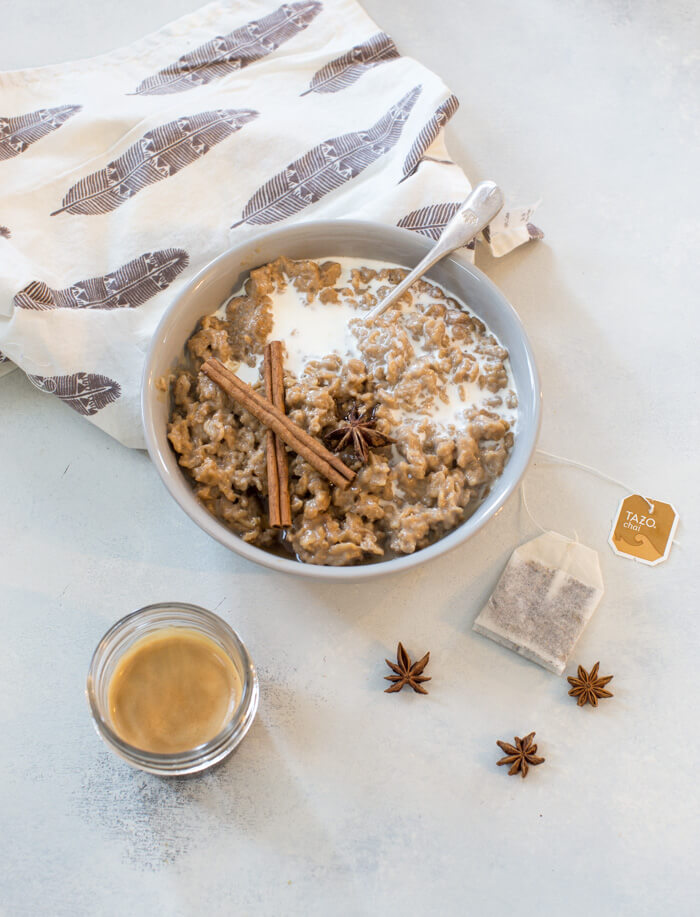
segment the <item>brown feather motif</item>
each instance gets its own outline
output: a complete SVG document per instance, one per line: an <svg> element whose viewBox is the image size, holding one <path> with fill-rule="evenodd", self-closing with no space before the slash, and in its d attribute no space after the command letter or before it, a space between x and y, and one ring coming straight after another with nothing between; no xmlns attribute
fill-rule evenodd
<svg viewBox="0 0 700 917"><path fill-rule="evenodd" d="M34 281L14 296L13 303L15 307L32 310L71 309L100 309L133 308L141 305L168 287L172 282L189 264L188 253L181 249L166 249L160 251L148 252L105 275L75 282L65 289L53 289L43 282Z"/></svg>
<svg viewBox="0 0 700 917"><path fill-rule="evenodd" d="M29 146L60 127L71 117L81 111L82 105L65 105L47 109L41 109L14 117L0 117L0 161L10 159L26 151Z"/></svg>
<svg viewBox="0 0 700 917"><path fill-rule="evenodd" d="M111 212L149 185L167 178L204 156L215 145L229 137L259 115L257 111L232 109L208 111L182 117L148 131L119 157L104 168L87 176L71 187L63 199L62 206L50 215L55 215L66 211L73 214L95 215Z"/></svg>
<svg viewBox="0 0 700 917"><path fill-rule="evenodd" d="M121 387L117 382L104 375L84 372L80 372L70 375L46 377L28 374L29 380L41 391L56 396L67 404L78 413L84 416L92 416L108 405L116 401L121 395Z"/></svg>
<svg viewBox="0 0 700 917"><path fill-rule="evenodd" d="M414 173L425 156L424 155L429 146L434 142L440 132L455 113L460 105L456 96L452 95L436 109L434 114L419 132L405 160L403 170L404 176L402 181Z"/></svg>
<svg viewBox="0 0 700 917"><path fill-rule="evenodd" d="M314 74L308 90L300 94L304 96L312 92L321 93L335 93L355 83L362 75L383 62L394 59L400 56L397 48L390 36L383 32L379 32L366 41L355 46L344 54L331 61Z"/></svg>
<svg viewBox="0 0 700 917"><path fill-rule="evenodd" d="M170 94L186 91L219 79L266 56L307 27L320 11L323 5L317 0L305 0L297 3L284 4L271 14L224 35L216 37L183 56L157 73L144 79L137 88L135 94L149 95Z"/></svg>
<svg viewBox="0 0 700 917"><path fill-rule="evenodd" d="M417 232L437 241L440 237L445 228L461 205L461 202L446 202L431 205L412 211L398 221L397 226ZM477 247L474 239L463 247L473 251Z"/></svg>
<svg viewBox="0 0 700 917"><path fill-rule="evenodd" d="M245 206L241 219L233 227L245 222L251 224L269 224L287 218L320 199L360 173L396 144L422 88L419 84L405 95L368 129L346 134L323 141L286 167L258 189Z"/></svg>
<svg viewBox="0 0 700 917"><path fill-rule="evenodd" d="M412 211L398 221L397 226L421 233L434 240L439 238L447 224L452 218L459 207L461 202L445 202L431 205Z"/></svg>

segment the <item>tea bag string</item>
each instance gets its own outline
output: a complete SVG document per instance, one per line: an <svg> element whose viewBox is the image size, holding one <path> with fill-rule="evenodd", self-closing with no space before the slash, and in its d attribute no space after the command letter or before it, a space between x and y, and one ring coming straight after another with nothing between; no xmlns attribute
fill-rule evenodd
<svg viewBox="0 0 700 917"><path fill-rule="evenodd" d="M571 466L590 473L631 493L640 493L638 491L621 481L593 467L580 462L537 449L535 454L554 464L561 464ZM520 491L521 501L527 515L532 523L543 533L547 532L533 516L528 506L525 491L525 483L523 478ZM653 503L647 498L640 494L649 506L653 511ZM674 538L672 543L680 547L680 543ZM575 541L579 541L577 533L574 529Z"/></svg>
<svg viewBox="0 0 700 917"><path fill-rule="evenodd" d="M638 493L648 503L651 512L653 510L653 503L636 490L630 487L626 484L616 479L593 467L580 462L553 454L537 448L536 454L555 464L562 464L571 466L583 470L633 493Z"/></svg>
<svg viewBox="0 0 700 917"><path fill-rule="evenodd" d="M547 534L548 532L534 517L531 512L528 505L526 495L525 478L523 478L520 488L520 497L522 506L530 520L536 528L540 530L543 534ZM574 535L577 543L579 539L576 530L574 530Z"/></svg>

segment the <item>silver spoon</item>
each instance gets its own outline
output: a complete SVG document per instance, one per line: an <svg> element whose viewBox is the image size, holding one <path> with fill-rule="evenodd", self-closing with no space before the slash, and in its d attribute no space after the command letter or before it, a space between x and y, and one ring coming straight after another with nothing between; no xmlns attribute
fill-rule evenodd
<svg viewBox="0 0 700 917"><path fill-rule="evenodd" d="M492 181L484 181L477 185L461 205L445 228L436 244L412 271L373 309L364 317L369 323L382 314L406 292L410 286L446 255L465 245L476 237L478 233L488 225L500 211L505 204L501 189Z"/></svg>

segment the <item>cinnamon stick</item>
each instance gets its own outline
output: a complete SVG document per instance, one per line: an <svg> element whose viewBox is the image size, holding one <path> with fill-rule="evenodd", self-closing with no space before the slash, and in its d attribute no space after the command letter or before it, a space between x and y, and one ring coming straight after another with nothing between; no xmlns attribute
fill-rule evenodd
<svg viewBox="0 0 700 917"><path fill-rule="evenodd" d="M266 345L265 352L266 367L265 371L266 391L267 397L280 412L285 413L285 404L283 364L283 346L281 341L271 341ZM277 472L279 495L279 509L280 523L282 527L291 525L291 512L287 455L284 443L277 434L271 433L268 439L273 438ZM267 365L269 365L270 384L270 390L267 389L268 381L268 372Z"/></svg>
<svg viewBox="0 0 700 917"><path fill-rule="evenodd" d="M268 491L268 514L270 526L278 528L282 526L280 502L280 481L276 449L276 434L269 428L266 435L266 464ZM265 393L268 400L272 401L273 397L271 354L267 345L264 354L264 373Z"/></svg>
<svg viewBox="0 0 700 917"><path fill-rule="evenodd" d="M229 370L219 360L211 359L202 364L201 370L234 400L241 405L266 426L277 434L292 450L296 452L332 483L343 488L355 478L355 473L338 458L272 404Z"/></svg>

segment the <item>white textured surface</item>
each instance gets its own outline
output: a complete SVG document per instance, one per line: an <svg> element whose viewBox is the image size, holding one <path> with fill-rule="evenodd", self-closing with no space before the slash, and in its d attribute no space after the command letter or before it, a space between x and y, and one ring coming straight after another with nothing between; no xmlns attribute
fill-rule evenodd
<svg viewBox="0 0 700 917"><path fill-rule="evenodd" d="M366 8L402 48L439 72L463 101L449 132L452 151L473 178L492 177L529 200L541 192L547 243L520 249L503 262L480 261L520 310L538 355L546 398L542 446L598 466L680 509L679 547L660 568L641 567L612 554L605 541L620 492L580 472L538 463L528 476L528 501L545 526L578 534L600 553L607 594L582 639L577 658L614 674L614 698L596 710L575 708L563 681L470 631L513 546L535 534L514 500L485 530L458 551L405 577L366 585L327 587L279 577L246 564L207 538L171 503L144 455L128 452L13 374L0 383L3 487L0 729L2 733L0 910L9 915L180 914L345 915L375 914L478 915L689 915L697 912L698 876L698 525L698 211L698 14L693 2L635 0L467 4L459 0L366 0ZM177 597L215 609L241 632L261 670L260 717L234 758L206 777L168 782L130 771L93 734L82 690L94 643L117 617L145 603ZM3 66L26 66L108 50L196 6L191 0L26 2L3 10ZM429 696L383 694L384 659L400 638L414 654L431 649ZM535 729L546 763L522 782L496 767L496 740Z"/></svg>

